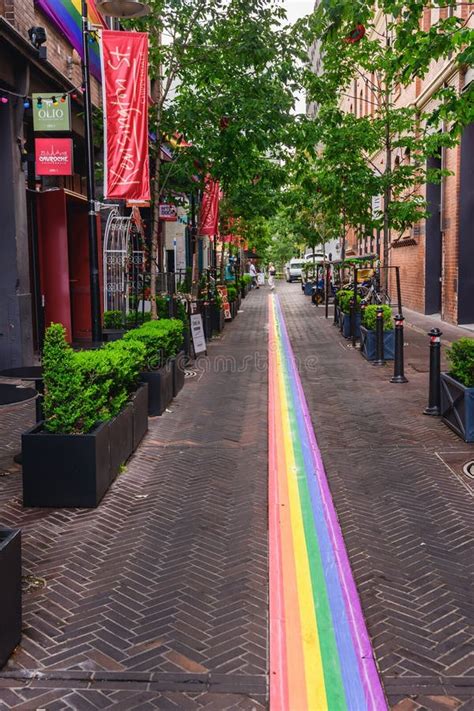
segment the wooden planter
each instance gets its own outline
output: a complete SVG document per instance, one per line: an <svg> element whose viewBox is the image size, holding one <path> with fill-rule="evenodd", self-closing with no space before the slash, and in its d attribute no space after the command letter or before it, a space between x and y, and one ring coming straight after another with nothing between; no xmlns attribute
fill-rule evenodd
<svg viewBox="0 0 474 711"><path fill-rule="evenodd" d="M441 373L441 414L443 422L447 425L466 442L474 442L474 387L468 388L458 381L446 373Z"/></svg>
<svg viewBox="0 0 474 711"><path fill-rule="evenodd" d="M171 401L173 396L173 370L172 365L168 363L158 370L149 372L147 371L141 373L141 379L148 384L148 416L158 416L163 413Z"/></svg>
<svg viewBox="0 0 474 711"><path fill-rule="evenodd" d="M345 313L341 312L340 318L341 328L342 335L346 338L351 338L351 322L350 315ZM357 311L355 321L355 334L357 338L360 338L361 314Z"/></svg>
<svg viewBox="0 0 474 711"><path fill-rule="evenodd" d="M0 668L4 666L14 649L20 642L21 637L22 615L21 592L21 531L17 529L0 529L0 578L1 582L0 589Z"/></svg>
<svg viewBox="0 0 474 711"><path fill-rule="evenodd" d="M369 330L360 324L360 345L361 353L367 360L371 361L376 360L376 330ZM384 360L393 360L395 356L395 333L393 329L384 331Z"/></svg>

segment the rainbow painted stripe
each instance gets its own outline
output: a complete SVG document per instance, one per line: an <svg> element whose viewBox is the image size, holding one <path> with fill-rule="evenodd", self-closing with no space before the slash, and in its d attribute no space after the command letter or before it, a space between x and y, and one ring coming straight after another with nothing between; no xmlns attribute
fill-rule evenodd
<svg viewBox="0 0 474 711"><path fill-rule="evenodd" d="M36 0L36 3L40 9L53 23L67 39L75 50L83 57L82 45L81 0ZM92 41L90 47L90 56L91 72L100 81L101 73L99 47L97 41ZM89 21L95 25L104 26L104 22L102 17L95 6L95 0L88 0L88 13Z"/></svg>
<svg viewBox="0 0 474 711"><path fill-rule="evenodd" d="M269 375L270 621L270 711L385 711L387 707L345 547L330 492L278 297L273 295L269 299L270 324L269 337L270 368Z"/></svg>

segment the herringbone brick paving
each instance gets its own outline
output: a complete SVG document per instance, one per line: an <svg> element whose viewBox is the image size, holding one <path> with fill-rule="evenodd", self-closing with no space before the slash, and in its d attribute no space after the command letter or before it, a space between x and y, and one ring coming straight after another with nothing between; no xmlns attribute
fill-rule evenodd
<svg viewBox="0 0 474 711"><path fill-rule="evenodd" d="M474 668L472 628L473 512L471 492L444 464L435 453L454 451L474 459L473 447L464 444L437 419L420 415L427 401L428 338L408 329L405 334L408 385L390 385L391 367L376 368L365 361L324 317L324 309L312 308L298 286L279 286L279 293L323 457L387 696L394 709L408 711L474 708Z"/></svg>
<svg viewBox="0 0 474 711"><path fill-rule="evenodd" d="M0 518L4 525L21 525L24 533L25 623L22 644L0 677L0 709L257 709L266 707L267 627L266 472L266 289L243 302L244 312L210 348L210 358L196 363L197 374L163 417L152 421L147 439L96 511L22 510L18 467L11 464L11 453L18 448L18 436L34 417L31 403L0 412L1 437ZM426 403L427 364L426 339L406 330L408 386L389 385L387 369L375 369L360 358L308 302L297 285L279 287L292 342L301 366L301 373L388 699L395 711L452 710L474 708L471 651L472 594L469 585L472 504L467 487L442 462L436 452L468 457L471 450L434 418L419 415Z"/></svg>
<svg viewBox="0 0 474 711"><path fill-rule="evenodd" d="M266 351L266 301L253 295L244 302L245 310L210 350L210 357L197 363L198 377L188 380L184 390L163 417L153 419L144 442L96 511L22 509L20 476L13 468L0 482L1 524L23 528L23 563L27 587L24 596L24 625L22 642L0 677L0 708L25 709L159 708L254 709L265 707L267 659L267 513L266 370L247 366L244 357L249 351ZM27 427L28 411L26 407L18 425L18 431Z"/></svg>

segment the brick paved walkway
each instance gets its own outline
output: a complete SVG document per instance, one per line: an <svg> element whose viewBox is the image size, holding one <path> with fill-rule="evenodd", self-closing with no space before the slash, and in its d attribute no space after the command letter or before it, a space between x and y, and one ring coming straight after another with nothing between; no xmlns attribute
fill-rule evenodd
<svg viewBox="0 0 474 711"><path fill-rule="evenodd" d="M394 709L405 711L474 708L473 645L469 626L472 622L473 502L468 479L463 480L459 464L474 456L474 448L463 443L437 419L421 416L427 397L427 337L408 329L405 334L408 385L389 384L390 368L374 368L349 347L329 320L324 320L324 309L311 307L298 285L282 285L278 288L293 347L301 365L300 373L342 528L388 699Z"/></svg>
<svg viewBox="0 0 474 711"><path fill-rule="evenodd" d="M21 525L24 533L24 631L22 644L0 676L0 709L194 709L265 708L267 685L267 374L264 366L267 346L267 290L259 290L243 302L244 312L209 349L210 357L196 378L190 379L168 414L153 420L145 442L96 511L22 510L19 468L10 462L20 434L34 417L31 403L0 412L0 519L3 525ZM474 708L472 646L468 625L472 618L472 590L468 574L471 566L472 490L460 467L474 453L436 419L420 416L427 396L427 337L407 329L407 386L388 384L389 370L373 368L354 352L295 285L278 286L293 349L303 365L301 375L387 696L396 711L451 710Z"/></svg>
<svg viewBox="0 0 474 711"><path fill-rule="evenodd" d="M0 520L7 526L20 525L24 531L23 564L27 587L24 597L24 627L22 643L0 677L0 709L191 709L257 709L265 706L267 657L267 590L266 371L255 366L243 367L245 354L266 350L266 301L256 293L243 302L244 311L212 346L197 377L187 380L184 390L163 417L151 420L147 438L97 510L22 510L20 475L14 466L0 481ZM31 405L11 413L0 413L4 443L14 450L17 436L33 416Z"/></svg>

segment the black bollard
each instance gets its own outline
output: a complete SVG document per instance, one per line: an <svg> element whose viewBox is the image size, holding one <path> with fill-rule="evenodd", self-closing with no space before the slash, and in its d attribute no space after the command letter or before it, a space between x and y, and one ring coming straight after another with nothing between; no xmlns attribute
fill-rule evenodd
<svg viewBox="0 0 474 711"><path fill-rule="evenodd" d="M440 416L440 381L441 359L441 338L442 332L437 328L433 328L428 334L430 337L430 360L429 383L429 400L428 407L424 410L424 414L436 416Z"/></svg>
<svg viewBox="0 0 474 711"><path fill-rule="evenodd" d="M352 346L355 347L356 345L356 335L355 337L356 329L356 304L353 298L351 298L349 303L350 307L350 334L352 341Z"/></svg>
<svg viewBox="0 0 474 711"><path fill-rule="evenodd" d="M384 366L386 363L384 359L384 316L383 309L380 305L377 309L376 320L376 358L373 362L373 366Z"/></svg>
<svg viewBox="0 0 474 711"><path fill-rule="evenodd" d="M390 381L393 383L407 383L408 379L404 375L404 325L403 327L404 317L399 314L395 316L395 345L394 368L394 374Z"/></svg>

